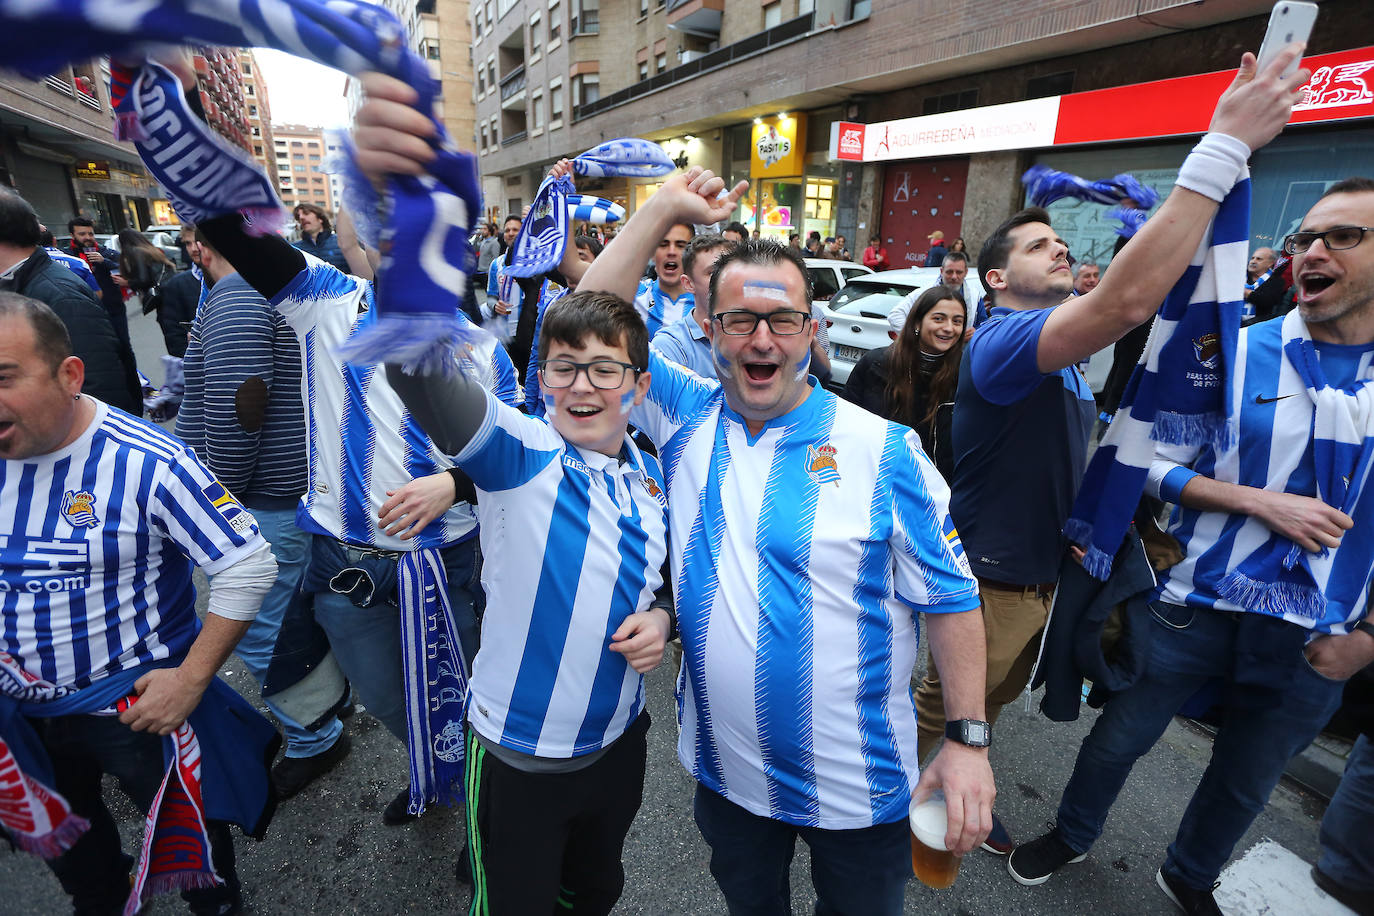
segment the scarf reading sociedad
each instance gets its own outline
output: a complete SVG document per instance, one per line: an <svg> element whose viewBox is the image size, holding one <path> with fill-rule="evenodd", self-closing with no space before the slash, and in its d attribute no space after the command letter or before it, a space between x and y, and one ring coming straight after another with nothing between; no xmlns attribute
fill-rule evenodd
<svg viewBox="0 0 1374 916"><path fill-rule="evenodd" d="M1247 172L1223 200L1191 262L1160 307L1143 354L1128 383L1112 423L1089 464L1064 533L1067 538L1085 549L1084 568L1095 578L1105 581L1111 570L1112 561L1134 515L1158 443L1181 445L1229 444L1235 433L1229 396L1229 373L1234 364L1249 240L1250 183Z"/></svg>
<svg viewBox="0 0 1374 916"><path fill-rule="evenodd" d="M273 48L355 75L374 70L404 81L418 93L416 108L431 117L438 89L425 61L412 51L405 26L386 8L354 0L154 0L76 3L69 0L0 0L0 62L35 78L71 62L107 55L142 60L141 48L154 43ZM378 286L388 286L388 314L350 342L349 358L363 363L394 359L419 368L449 368L461 334L456 327L456 304L464 293L472 256L465 242L480 204L475 158L458 150L436 119L435 162L427 179L389 179L385 196L386 226L424 221L424 231L390 251L384 228ZM249 218L251 231L268 232L283 218L267 177L246 154L216 137L185 103L175 77L154 63L123 71L112 67L120 132L132 140L186 222L238 212ZM354 169L345 171L347 200L378 201ZM357 225L363 241L376 245L374 225L365 206ZM421 206L423 214L406 218L406 209Z"/></svg>

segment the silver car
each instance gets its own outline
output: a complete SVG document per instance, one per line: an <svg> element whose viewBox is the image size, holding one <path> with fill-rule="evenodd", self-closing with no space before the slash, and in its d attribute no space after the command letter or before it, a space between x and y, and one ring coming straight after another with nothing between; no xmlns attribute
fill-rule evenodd
<svg viewBox="0 0 1374 916"><path fill-rule="evenodd" d="M891 270L853 278L825 305L831 348L832 385L844 384L857 361L868 351L890 344L888 315L911 293L923 291L940 283L940 269L931 267ZM971 265L963 285L969 321L984 289Z"/></svg>

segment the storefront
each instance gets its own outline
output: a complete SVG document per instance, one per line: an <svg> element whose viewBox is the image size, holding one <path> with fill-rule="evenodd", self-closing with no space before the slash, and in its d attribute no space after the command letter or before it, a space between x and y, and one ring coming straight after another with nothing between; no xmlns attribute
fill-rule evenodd
<svg viewBox="0 0 1374 916"><path fill-rule="evenodd" d="M976 205L979 187L966 187L969 166L985 154L1008 150L1038 150L1023 160L1025 166L1040 163L1093 181L1126 172L1166 196L1195 136L1205 132L1217 98L1235 76L1231 70L873 124L837 123L830 131L830 157L841 162L885 163L879 213L881 230L895 267L913 252L925 249L928 232L939 228L948 240L961 233L963 211ZM1310 57L1302 63L1314 73L1285 133L1252 157L1252 245L1273 245L1291 229L1326 187L1346 176L1368 173L1374 157L1374 134L1366 122L1374 116L1374 95L1367 75L1374 70L1374 46ZM1109 262L1119 226L1101 205L1065 200L1050 205L1053 223L1077 257ZM968 240L974 252L980 239Z"/></svg>
<svg viewBox="0 0 1374 916"><path fill-rule="evenodd" d="M746 178L750 183L749 192L741 201L734 218L761 235L785 243L794 232L804 239L814 231L824 238L836 235L838 222L840 167L826 155L824 141L830 119L820 112L784 112L729 129L730 141L725 148L733 155L726 172L730 184Z"/></svg>

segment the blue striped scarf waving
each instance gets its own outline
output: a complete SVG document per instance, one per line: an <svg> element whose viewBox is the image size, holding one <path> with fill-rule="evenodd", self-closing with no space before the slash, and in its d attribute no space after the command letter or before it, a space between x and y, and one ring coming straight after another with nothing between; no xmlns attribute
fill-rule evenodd
<svg viewBox="0 0 1374 916"><path fill-rule="evenodd" d="M1230 443L1235 432L1228 395L1228 373L1234 362L1249 241L1250 182L1247 174L1235 185L1219 207L1209 230L1186 271L1168 294L1157 315L1146 348L1124 392L1119 410L1088 466L1064 535L1085 549L1084 568L1102 581L1110 574L1112 560L1131 521L1152 461L1156 443L1191 445Z"/></svg>
<svg viewBox="0 0 1374 916"><path fill-rule="evenodd" d="M406 29L394 15L380 6L355 0L143 0L139 2L60 0L0 0L0 58L6 66L37 77L67 63L103 55L141 60L143 48L152 43L271 47L356 75L372 70L400 79L418 92L417 109L430 114L439 89L424 60L412 51ZM386 316L353 341L349 357L367 363L401 355L410 366L450 368L460 334L454 319L472 259L465 246L474 214L481 208L473 156L459 151L436 120L438 160L428 180L389 180L387 202L394 225L412 207L421 207L429 221L420 251L405 253L399 245L390 271L385 263L377 281L389 302ZM190 142L140 150L186 222L236 212L265 214L264 175L253 165L256 181L248 180L247 157L219 142L181 106L169 104L154 117L144 117L149 99L130 90L119 101L119 124L129 138L175 129ZM160 76L155 64L126 76L130 86L156 85ZM346 174L351 199L377 201L360 184L356 170ZM233 176L235 180L207 184L196 177L211 172ZM365 214L358 222L365 242L370 223ZM125 79L116 78L115 95L125 88ZM273 228L259 223L258 232Z"/></svg>
<svg viewBox="0 0 1374 916"><path fill-rule="evenodd" d="M516 277L533 277L552 270L560 263L566 247L569 216L568 200L575 190L572 178L547 176L542 183L507 254L506 266L501 273ZM637 138L622 138L604 143L572 159L572 167L575 174L591 177L610 177L614 176L651 177L667 174L677 167L658 144Z"/></svg>

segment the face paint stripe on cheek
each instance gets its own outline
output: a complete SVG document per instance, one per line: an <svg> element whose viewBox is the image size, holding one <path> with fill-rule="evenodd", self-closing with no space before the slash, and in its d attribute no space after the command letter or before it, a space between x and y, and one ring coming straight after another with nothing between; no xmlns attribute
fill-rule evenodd
<svg viewBox="0 0 1374 916"><path fill-rule="evenodd" d="M620 404L620 411L622 416L627 416L631 411L634 405L635 390L632 389L622 394Z"/></svg>
<svg viewBox="0 0 1374 916"><path fill-rule="evenodd" d="M719 375L723 378L729 378L733 377L730 361L721 350L717 342L712 342L712 349L713 360L716 366Z"/></svg>
<svg viewBox="0 0 1374 916"><path fill-rule="evenodd" d="M556 408L556 400L553 394L546 393L542 395L546 413L551 418L555 417L557 413Z"/></svg>

